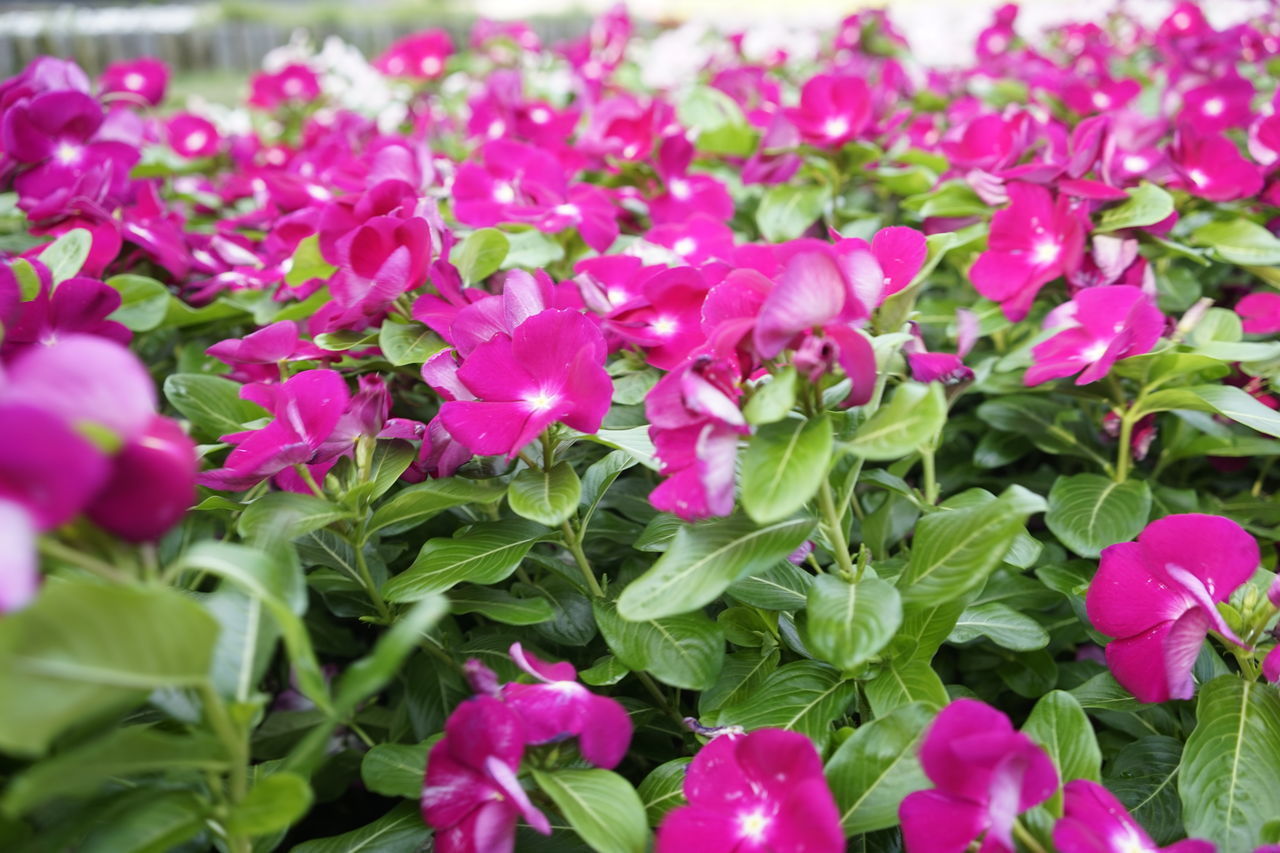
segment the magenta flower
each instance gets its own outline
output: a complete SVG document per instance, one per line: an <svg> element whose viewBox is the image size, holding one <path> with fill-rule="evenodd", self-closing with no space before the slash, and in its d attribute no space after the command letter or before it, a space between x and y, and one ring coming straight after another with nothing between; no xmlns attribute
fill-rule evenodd
<svg viewBox="0 0 1280 853"><path fill-rule="evenodd" d="M692 351L706 340L701 324L701 313L709 285L698 271L689 267L679 267L650 275L643 283L643 296L627 302L608 316L604 327L619 338L644 348L648 362L658 368L669 370L678 365Z"/></svg>
<svg viewBox="0 0 1280 853"><path fill-rule="evenodd" d="M518 714L502 702L489 696L477 696L460 704L445 722L445 736L430 749L421 801L422 819L436 830L434 844L438 853L486 853L513 850L515 825L519 816L543 835L551 832L546 816L532 804L517 777L525 745L525 731Z"/></svg>
<svg viewBox="0 0 1280 853"><path fill-rule="evenodd" d="M430 29L406 36L392 43L373 63L375 68L387 75L428 80L443 76L446 61L454 50L451 38L445 30Z"/></svg>
<svg viewBox="0 0 1280 853"><path fill-rule="evenodd" d="M340 374L332 370L318 369L303 372L280 384L268 385L258 383L242 387L241 396L258 404L275 415L275 419L263 428L222 436L221 440L233 443L237 446L228 454L224 467L202 473L196 482L211 488L242 491L295 465L314 462L323 444L330 438L350 399L350 393Z"/></svg>
<svg viewBox="0 0 1280 853"><path fill-rule="evenodd" d="M99 81L102 95L117 95L150 106L156 106L163 102L169 80L169 67L163 62L155 58L143 57L138 59L109 63L103 71Z"/></svg>
<svg viewBox="0 0 1280 853"><path fill-rule="evenodd" d="M53 158L67 166L82 162L85 146L101 126L103 119L103 107L90 96L80 91L65 90L47 92L17 103L4 112L0 130L0 144L7 156L24 163L37 163Z"/></svg>
<svg viewBox="0 0 1280 853"><path fill-rule="evenodd" d="M683 788L688 804L669 811L658 830L655 853L768 853L782 850L797 853L840 853L846 847L837 806L824 778L821 759L809 738L798 733L777 729L761 729L745 735L725 734L714 738L702 749L687 768Z"/></svg>
<svg viewBox="0 0 1280 853"><path fill-rule="evenodd" d="M1191 124L1204 133L1215 133L1230 128L1247 126L1253 119L1252 101L1254 94L1254 85L1234 71L1229 74L1188 90L1183 96L1183 106L1178 118L1181 124Z"/></svg>
<svg viewBox="0 0 1280 853"><path fill-rule="evenodd" d="M1012 182L1007 185L1010 205L993 215L987 251L981 255L970 270L970 277L980 295L1000 303L1007 318L1016 322L1025 317L1039 289L1045 284L1075 268L1081 259L1087 222L1083 215L1073 209L1070 199L1064 195L1055 200L1046 188L1022 182Z"/></svg>
<svg viewBox="0 0 1280 853"><path fill-rule="evenodd" d="M264 72L254 75L250 80L251 93L247 103L252 106L267 110L273 110L283 104L309 103L319 97L321 90L319 78L312 69L302 63L292 63L273 73Z"/></svg>
<svg viewBox="0 0 1280 853"><path fill-rule="evenodd" d="M1106 646L1106 659L1116 679L1140 700L1149 703L1193 697L1192 667L1210 629L1228 641L1243 645L1223 620L1216 607L1251 577L1260 560L1257 542L1236 523L1224 517L1199 514L1177 514L1158 519L1146 527L1135 542L1113 544L1102 550L1100 565L1086 596L1087 615L1096 630L1116 638Z"/></svg>
<svg viewBox="0 0 1280 853"><path fill-rule="evenodd" d="M114 459L112 472L85 511L89 518L105 529L129 541L140 542L156 540L171 528L195 502L197 465L195 443L175 421L157 414L144 433L127 444Z"/></svg>
<svg viewBox="0 0 1280 853"><path fill-rule="evenodd" d="M1269 681L1273 683L1280 683L1280 644L1270 650L1263 660L1262 671L1264 677Z"/></svg>
<svg viewBox="0 0 1280 853"><path fill-rule="evenodd" d="M432 244L428 222L418 217L374 216L361 225L350 235L350 240L337 241L331 260L339 268L329 281L333 300L332 313L326 317L334 328L349 327L361 329L382 315L397 297L425 283L432 256Z"/></svg>
<svg viewBox="0 0 1280 853"><path fill-rule="evenodd" d="M1180 126L1170 150L1170 157L1181 178L1180 184L1188 193L1213 201L1229 201L1254 196L1262 189L1263 178L1261 169L1242 155L1234 142L1219 134L1202 131L1194 123Z"/></svg>
<svg viewBox="0 0 1280 853"><path fill-rule="evenodd" d="M126 326L106 318L121 306L121 297L118 291L95 279L80 277L68 279L53 287L49 271L39 260L30 262L41 282L41 289L34 299L21 303L11 312L0 311L0 318L5 324L3 348L7 354L35 344L52 344L61 337L77 333L104 338L127 345L133 336ZM0 265L0 292L16 293L18 285L10 267Z"/></svg>
<svg viewBox="0 0 1280 853"><path fill-rule="evenodd" d="M981 836L981 853L1014 853L1012 831L1017 815L1050 798L1058 789L1059 779L1051 759L1029 737L1014 730L1006 715L977 700L958 698L941 711L928 730L919 753L924 771L936 788L909 794L898 808L906 849L912 853L960 853Z"/></svg>
<svg viewBox="0 0 1280 853"><path fill-rule="evenodd" d="M1061 306L1046 317L1045 327L1068 327L1032 349L1034 363L1026 372L1024 383L1029 386L1080 373L1074 384L1085 385L1103 378L1117 360L1149 352L1159 339L1165 328L1165 318L1149 297L1138 288L1124 285L1083 289L1072 301Z"/></svg>
<svg viewBox="0 0 1280 853"><path fill-rule="evenodd" d="M1179 853L1215 853L1216 847L1212 842L1196 839L1187 839L1163 848L1157 845L1114 795L1097 782L1077 778L1064 786L1063 815L1054 825L1053 842L1059 853Z"/></svg>
<svg viewBox="0 0 1280 853"><path fill-rule="evenodd" d="M532 316L516 327L511 335L498 334L474 349L457 370L457 380L475 399L453 399L442 404L439 417L452 436L476 454L513 456L551 424L558 421L585 433L597 432L611 401L612 383L603 367L607 348L599 329L590 319L575 311L551 309Z"/></svg>
<svg viewBox="0 0 1280 853"><path fill-rule="evenodd" d="M202 117L191 113L183 112L171 116L166 123L167 139L171 148L182 157L189 158L209 157L217 154L222 139L213 123Z"/></svg>
<svg viewBox="0 0 1280 853"><path fill-rule="evenodd" d="M631 739L633 727L625 708L614 699L597 695L578 682L576 670L567 662L547 663L526 652L518 641L510 647L510 656L520 669L537 680L537 684L507 683L501 687L500 695L504 702L519 714L524 723L526 745L535 745L555 742L576 737L581 755L596 766L610 769L616 766L625 754Z"/></svg>
<svg viewBox="0 0 1280 853"><path fill-rule="evenodd" d="M871 92L866 82L861 77L849 75L819 74L806 81L802 88L799 106L786 110L786 115L799 130L805 142L822 147L838 147L858 137L869 123L871 116Z"/></svg>
<svg viewBox="0 0 1280 853"><path fill-rule="evenodd" d="M1269 292L1257 292L1246 295L1234 308L1243 320L1243 330L1250 334L1273 334L1280 331L1280 294Z"/></svg>

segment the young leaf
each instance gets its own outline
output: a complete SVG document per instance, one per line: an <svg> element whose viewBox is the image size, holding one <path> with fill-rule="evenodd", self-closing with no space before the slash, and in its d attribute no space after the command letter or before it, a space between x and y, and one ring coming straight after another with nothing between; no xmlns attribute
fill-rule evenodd
<svg viewBox="0 0 1280 853"><path fill-rule="evenodd" d="M61 235L39 253L38 259L49 268L54 288L63 281L76 276L81 270L89 255L93 241L92 236L88 230L81 228L75 228Z"/></svg>
<svg viewBox="0 0 1280 853"><path fill-rule="evenodd" d="M465 284L470 285L485 279L500 267L508 252L509 244L507 236L502 232L493 228L483 228L469 234L450 254L450 258L457 268Z"/></svg>
<svg viewBox="0 0 1280 853"><path fill-rule="evenodd" d="M1115 543L1132 541L1146 524L1150 513L1151 497L1149 486L1143 481L1131 480L1121 483L1096 474L1084 473L1058 477L1050 491L1045 519L1047 526L1062 543L1082 557L1097 558L1104 547Z"/></svg>
<svg viewBox="0 0 1280 853"><path fill-rule="evenodd" d="M902 606L898 590L886 581L867 575L854 584L834 575L824 574L816 577L808 592L807 607L807 646L821 659L844 671L853 670L879 652L892 639L902 620Z"/></svg>
<svg viewBox="0 0 1280 853"><path fill-rule="evenodd" d="M564 769L549 771L533 769L535 782L553 801L580 837L598 853L643 853L650 838L644 805L635 790L624 778L610 771L601 769Z"/></svg>
<svg viewBox="0 0 1280 853"><path fill-rule="evenodd" d="M285 829L307 812L313 799L311 788L305 779L293 773L282 771L260 779L240 803L235 806L227 819L227 830L232 833L249 837L263 835Z"/></svg>
<svg viewBox="0 0 1280 853"><path fill-rule="evenodd" d="M762 426L751 439L743 458L740 499L747 514L760 525L786 518L804 507L817 491L826 475L832 452L832 426L829 418L823 416L812 419L791 418Z"/></svg>
<svg viewBox="0 0 1280 853"><path fill-rule="evenodd" d="M519 472L511 482L508 493L508 501L513 511L523 517L552 528L557 527L572 517L578 506L581 495L581 482L569 461L562 461L545 471L527 468Z"/></svg>
<svg viewBox="0 0 1280 853"><path fill-rule="evenodd" d="M915 451L934 437L945 423L947 408L942 386L938 383L925 384L909 382L899 386L888 404L880 409L860 428L845 448L851 452L868 460L893 460L901 458Z"/></svg>
<svg viewBox="0 0 1280 853"><path fill-rule="evenodd" d="M121 296L121 305L107 318L121 323L133 331L146 331L159 327L163 321L173 298L166 287L160 282L145 276L126 274L107 278L105 283L119 292Z"/></svg>
<svg viewBox="0 0 1280 853"><path fill-rule="evenodd" d="M1137 187L1129 191L1127 200L1101 213L1099 224L1094 228L1095 232L1102 233L1157 224L1168 218L1175 211L1172 195L1152 183L1144 182Z"/></svg>
<svg viewBox="0 0 1280 853"><path fill-rule="evenodd" d="M433 355L446 347L446 343L430 329L421 323L414 322L404 323L389 319L381 325L378 337L378 345L389 362L395 366L420 365L424 363Z"/></svg>
<svg viewBox="0 0 1280 853"><path fill-rule="evenodd" d="M798 238L819 218L830 198L830 190L824 186L810 186L787 184L772 185L765 193L756 212L756 221L762 235L769 243L778 243Z"/></svg>
<svg viewBox="0 0 1280 853"><path fill-rule="evenodd" d="M1247 219L1238 218L1233 220L1210 222L1196 229L1191 238L1194 243L1209 247L1222 261L1248 266L1280 266L1280 240L1264 227Z"/></svg>
<svg viewBox="0 0 1280 853"><path fill-rule="evenodd" d="M407 531L450 508L471 503L493 503L506 494L506 487L495 482L470 480L459 477L430 479L399 491L378 508L370 519L367 528L368 532L382 531L386 535L393 535Z"/></svg>

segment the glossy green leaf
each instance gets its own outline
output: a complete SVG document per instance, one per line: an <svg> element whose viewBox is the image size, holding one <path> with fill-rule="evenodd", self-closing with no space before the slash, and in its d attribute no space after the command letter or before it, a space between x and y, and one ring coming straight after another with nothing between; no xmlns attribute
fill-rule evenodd
<svg viewBox="0 0 1280 853"><path fill-rule="evenodd" d="M541 597L517 597L504 590L488 587L468 585L464 587L456 587L448 593L450 611L457 614L478 613L494 621L517 626L531 625L551 620L554 616L554 611L549 601Z"/></svg>
<svg viewBox="0 0 1280 853"><path fill-rule="evenodd" d="M599 630L613 654L632 671L647 671L664 683L684 689L703 690L713 685L724 660L724 633L721 627L701 613L691 613L654 620L632 621L622 618L611 605L597 603L594 608Z"/></svg>
<svg viewBox="0 0 1280 853"><path fill-rule="evenodd" d="M923 383L908 382L899 386L888 403L880 409L858 430L846 447L850 452L869 460L892 460L901 458L917 450L935 437L945 421L947 408L941 383Z"/></svg>
<svg viewBox="0 0 1280 853"><path fill-rule="evenodd" d="M49 269L54 287L63 281L78 275L89 256L93 240L89 231L82 228L76 228L62 234L39 253L38 259Z"/></svg>
<svg viewBox="0 0 1280 853"><path fill-rule="evenodd" d="M229 832L250 837L263 835L285 829L302 817L310 807L313 797L310 786L304 778L293 773L281 771L259 779L244 798L232 810L225 823Z"/></svg>
<svg viewBox="0 0 1280 853"><path fill-rule="evenodd" d="M1172 737L1152 735L1127 744L1117 752L1109 762L1105 785L1149 832L1158 844L1169 845L1183 836L1182 808L1178 792L1177 780L1183 748L1182 742Z"/></svg>
<svg viewBox="0 0 1280 853"><path fill-rule="evenodd" d="M1264 227L1247 219L1238 218L1233 220L1211 222L1196 229L1191 238L1195 244L1209 247L1220 260L1245 266L1280 266L1280 240Z"/></svg>
<svg viewBox="0 0 1280 853"><path fill-rule="evenodd" d="M830 190L824 186L811 186L788 184L777 184L766 190L756 213L756 222L764 239L772 243L783 242L800 237L821 215L830 197Z"/></svg>
<svg viewBox="0 0 1280 853"><path fill-rule="evenodd" d="M880 652L893 637L902 622L902 605L898 590L886 581L867 575L855 584L835 575L824 574L816 577L807 597L807 645L819 658L844 671L854 669Z"/></svg>
<svg viewBox="0 0 1280 853"><path fill-rule="evenodd" d="M1036 704L1021 730L1045 750L1057 769L1061 780L1086 779L1100 782L1102 757L1092 725L1080 704L1070 693L1055 689L1041 698ZM1055 815L1060 816L1061 798L1060 792L1051 798L1048 807Z"/></svg>
<svg viewBox="0 0 1280 853"><path fill-rule="evenodd" d="M419 853L428 842L431 831L423 822L418 802L403 803L372 823L339 835L306 841L293 847L289 853Z"/></svg>
<svg viewBox="0 0 1280 853"><path fill-rule="evenodd" d="M427 743L416 744L378 743L365 753L360 766L361 779L366 788L375 793L391 797L400 797L417 800L421 796L429 746Z"/></svg>
<svg viewBox="0 0 1280 853"><path fill-rule="evenodd" d="M786 518L800 510L815 494L826 476L832 452L833 434L830 418L824 416L811 419L791 418L762 426L752 437L743 457L740 499L744 509L758 524L766 524Z"/></svg>
<svg viewBox="0 0 1280 853"><path fill-rule="evenodd" d="M987 602L966 608L961 614L947 639L953 643L963 643L984 637L1001 647L1017 651L1028 651L1043 648L1048 645L1050 638L1048 632L1034 619L1000 602Z"/></svg>
<svg viewBox="0 0 1280 853"><path fill-rule="evenodd" d="M1099 218L1099 224L1094 228L1094 232L1109 232L1124 229L1154 225L1167 219L1174 211L1174 203L1171 194L1153 184L1145 182L1128 192L1129 198L1125 201L1102 212Z"/></svg>
<svg viewBox="0 0 1280 853"><path fill-rule="evenodd" d="M581 481L569 461L561 461L545 471L529 468L522 469L511 482L508 493L508 502L516 514L549 527L557 527L573 516L577 509L582 491Z"/></svg>
<svg viewBox="0 0 1280 853"><path fill-rule="evenodd" d="M133 331L148 331L161 325L168 311L169 305L173 298L167 287L154 279L144 276L128 274L112 276L104 282L121 294L121 305L107 318L121 323Z"/></svg>
<svg viewBox="0 0 1280 853"><path fill-rule="evenodd" d="M1200 385L1188 389L1223 416L1270 436L1280 438L1280 414L1264 405L1241 388L1227 385Z"/></svg>
<svg viewBox="0 0 1280 853"><path fill-rule="evenodd" d="M507 236L502 232L493 228L482 228L467 235L458 246L453 249L449 257L457 268L465 284L470 285L483 280L499 269L507 255L510 245Z"/></svg>
<svg viewBox="0 0 1280 853"><path fill-rule="evenodd" d="M283 533L290 538L295 538L352 516L349 510L314 495L289 492L275 492L263 495L248 505L237 521L237 530L245 539L251 539L259 532Z"/></svg>
<svg viewBox="0 0 1280 853"><path fill-rule="evenodd" d="M270 414L256 404L240 398L241 384L220 377L208 375L176 373L167 376L163 386L165 396L176 409L189 420L196 431L209 439L217 439L226 434L240 431L246 423L262 418L269 418Z"/></svg>
<svg viewBox="0 0 1280 853"><path fill-rule="evenodd" d="M946 690L939 677L926 660L917 660L900 663L896 661L881 670L877 677L865 684L866 697L876 717L884 716L899 708L917 702L922 703L932 710L938 710L950 701Z"/></svg>
<svg viewBox="0 0 1280 853"><path fill-rule="evenodd" d="M760 425L773 423L784 419L796 404L797 374L794 366L786 366L757 387L743 408L743 414L749 424Z"/></svg>
<svg viewBox="0 0 1280 853"><path fill-rule="evenodd" d="M819 750L823 750L830 735L833 720L841 716L856 694L856 682L846 680L832 668L812 661L797 661L780 667L765 679L759 688L744 697L740 703L724 706L715 714L717 725L739 725L750 731L761 728L781 728L801 732L814 740Z"/></svg>
<svg viewBox="0 0 1280 853"><path fill-rule="evenodd" d="M454 538L431 538L422 547L417 558L405 571L390 579L384 587L383 594L390 601L411 601L434 592L442 592L464 582L486 585L503 580L512 574L533 545L548 534L546 528L528 521L514 519L473 525Z"/></svg>
<svg viewBox="0 0 1280 853"><path fill-rule="evenodd" d="M1062 543L1082 557L1096 558L1107 545L1133 540L1146 525L1151 507L1150 489L1145 482L1131 479L1123 483L1095 474L1084 473L1057 478L1050 492L1045 517L1046 525Z"/></svg>
<svg viewBox="0 0 1280 853"><path fill-rule="evenodd" d="M403 323L388 319L381 325L377 344L389 362L395 366L420 365L426 362L431 356L445 348L448 344L433 331L423 324L416 322Z"/></svg>
<svg viewBox="0 0 1280 853"><path fill-rule="evenodd" d="M644 853L650 838L644 805L636 791L623 777L604 769L565 769L546 771L534 769L532 773L537 784L552 800L577 834L597 853Z"/></svg>
<svg viewBox="0 0 1280 853"><path fill-rule="evenodd" d="M382 531L386 536L402 533L453 507L474 503L493 503L506 494L506 486L496 482L472 480L456 477L425 480L399 491L379 507L370 518L367 528L368 532Z"/></svg>
<svg viewBox="0 0 1280 853"><path fill-rule="evenodd" d="M317 278L328 279L337 269L324 259L320 252L318 236L313 234L302 239L298 244L288 266L285 276L285 283L292 288Z"/></svg>
<svg viewBox="0 0 1280 853"><path fill-rule="evenodd" d="M692 759L687 757L681 757L663 763L649 773L636 789L644 805L649 824L655 827L659 825L663 817L674 808L687 803L682 788L687 768Z"/></svg>
<svg viewBox="0 0 1280 853"><path fill-rule="evenodd" d="M898 805L909 794L932 786L922 770L918 757L919 746L935 713L923 703L912 703L898 708L889 714L864 723L833 754L825 768L827 779L841 814L841 822L847 836L898 826Z"/></svg>

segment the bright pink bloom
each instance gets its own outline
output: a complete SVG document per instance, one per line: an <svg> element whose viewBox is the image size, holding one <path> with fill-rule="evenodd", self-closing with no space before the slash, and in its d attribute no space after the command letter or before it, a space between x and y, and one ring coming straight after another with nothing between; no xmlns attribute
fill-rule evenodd
<svg viewBox="0 0 1280 853"><path fill-rule="evenodd" d="M35 344L51 344L61 337L76 333L97 336L127 345L133 334L119 322L105 319L122 304L119 292L98 280L79 276L63 281L54 288L48 268L37 259L31 263L40 281L40 290L34 299L24 302L16 301L19 285L10 265L0 265L0 303L12 301L8 311L0 307L0 321L4 327L3 349L7 354Z"/></svg>
<svg viewBox="0 0 1280 853"><path fill-rule="evenodd" d="M1199 514L1177 514L1158 519L1146 527L1136 541L1111 545L1102 550L1100 565L1086 597L1087 614L1095 629L1116 639L1106 646L1106 660L1117 680L1143 702L1162 702L1171 698L1188 699L1195 693L1191 670L1208 631L1213 630L1229 641L1243 645L1223 620L1216 607L1251 577L1259 562L1258 544L1241 526L1225 517Z"/></svg>
<svg viewBox="0 0 1280 853"><path fill-rule="evenodd" d="M491 696L477 696L460 704L445 723L445 736L430 749L421 801L422 819L435 829L434 848L442 853L494 853L513 850L515 825L519 816L542 834L551 834L548 819L531 803L517 776L524 750L525 732L518 713Z"/></svg>
<svg viewBox="0 0 1280 853"><path fill-rule="evenodd" d="M514 456L551 424L558 421L587 434L598 430L611 401L612 383L603 367L607 348L597 325L579 312L553 309L541 312L518 325L510 336L498 334L471 352L457 370L457 380L475 399L454 399L443 403L439 416L451 435L476 454Z"/></svg>
<svg viewBox="0 0 1280 853"><path fill-rule="evenodd" d="M333 300L332 314L326 316L333 328L346 327L361 329L382 316L397 297L425 283L433 249L428 222L420 217L375 216L363 223L345 240L336 242L336 250L330 259L339 268L329 281Z"/></svg>
<svg viewBox="0 0 1280 853"><path fill-rule="evenodd" d="M1273 334L1280 331L1280 294L1269 292L1255 292L1246 296L1237 304L1235 309L1242 319L1244 332L1252 334Z"/></svg>
<svg viewBox="0 0 1280 853"><path fill-rule="evenodd" d="M171 148L182 157L190 158L209 157L218 153L221 139L216 127L208 120L192 113L178 113L170 117L166 125L167 138Z"/></svg>
<svg viewBox="0 0 1280 853"><path fill-rule="evenodd" d="M1006 715L977 700L958 698L941 711L928 730L919 753L924 772L936 787L908 795L898 808L906 850L912 853L960 853L982 836L981 853L1013 853L1012 828L1017 815L1050 798L1060 785L1055 767L1043 750L1024 734L1015 731Z"/></svg>
<svg viewBox="0 0 1280 853"><path fill-rule="evenodd" d="M1254 196L1262 189L1263 178L1261 169L1242 155L1235 143L1220 134L1203 132L1193 124L1181 125L1170 148L1170 157L1182 180L1178 181L1188 193L1213 201L1229 201Z"/></svg>
<svg viewBox="0 0 1280 853"><path fill-rule="evenodd" d="M734 212L734 202L724 184L710 176L690 173L689 168L692 162L694 151L692 143L683 135L670 136L662 142L656 164L656 168L665 185L665 192L649 201L650 215L655 224L684 221L697 214L702 214L724 221L731 220Z"/></svg>
<svg viewBox="0 0 1280 853"><path fill-rule="evenodd" d="M206 353L234 368L233 376L254 381L269 381L279 376L279 363L321 358L326 354L313 344L300 338L297 324L288 319L266 325L240 339L226 339L206 348Z"/></svg>
<svg viewBox="0 0 1280 853"><path fill-rule="evenodd" d="M819 74L806 81L802 88L799 106L786 110L786 115L799 130L805 142L824 147L838 147L858 137L869 123L871 116L871 92L866 82L860 77L848 75Z"/></svg>
<svg viewBox="0 0 1280 853"><path fill-rule="evenodd" d="M107 65L100 78L100 87L103 95L120 95L150 106L156 106L163 102L169 79L169 69L166 63L154 58L145 57L132 60L114 62Z"/></svg>
<svg viewBox="0 0 1280 853"><path fill-rule="evenodd" d="M17 103L4 112L0 130L0 146L7 156L24 163L37 163L54 157L63 164L80 163L84 148L103 122L103 107L90 96L80 91L66 90L47 92Z"/></svg>
<svg viewBox="0 0 1280 853"><path fill-rule="evenodd" d="M722 221L718 221L703 213L696 213L683 222L670 222L652 227L646 235L646 241L669 249L688 265L699 266L711 260L729 260L733 254L734 238L732 229Z"/></svg>
<svg viewBox="0 0 1280 853"><path fill-rule="evenodd" d="M1027 371L1023 381L1029 386L1081 372L1075 384L1084 385L1104 378L1115 361L1149 352L1159 339L1165 328L1165 318L1149 297L1136 287L1119 285L1081 290L1072 301L1061 306L1046 317L1045 328L1068 327L1032 349L1034 363Z"/></svg>
<svg viewBox="0 0 1280 853"><path fill-rule="evenodd" d="M1025 317L1039 289L1045 284L1075 268L1081 260L1087 221L1072 207L1070 199L1064 195L1055 200L1046 188L1022 182L1012 182L1006 186L1011 204L993 215L987 251L981 255L970 270L970 276L978 292L983 296L999 302L1007 318L1015 322Z"/></svg>
<svg viewBox="0 0 1280 853"><path fill-rule="evenodd" d="M321 90L319 78L313 70L304 64L292 63L273 73L264 72L254 75L250 80L251 93L247 104L266 110L272 110L283 104L309 103L319 97Z"/></svg>
<svg viewBox="0 0 1280 853"><path fill-rule="evenodd" d="M242 491L295 465L314 462L322 445L330 438L350 399L350 393L340 374L331 370L316 369L303 372L280 384L268 385L257 383L242 387L241 396L258 404L275 415L275 419L263 428L222 436L222 440L237 444L227 457L224 467L202 473L196 482L211 488Z"/></svg>
<svg viewBox="0 0 1280 853"><path fill-rule="evenodd" d="M581 755L596 766L611 769L621 761L630 742L633 728L628 712L616 700L595 694L578 682L576 670L567 662L547 663L528 652L517 642L510 647L511 658L520 669L537 680L537 684L508 683L502 686L500 694L504 702L519 714L524 723L526 745L537 745L576 737Z"/></svg>
<svg viewBox="0 0 1280 853"><path fill-rule="evenodd" d="M1254 85L1235 72L1187 91L1183 97L1183 108L1177 119L1182 125L1192 124L1201 132L1214 133L1231 128L1247 126L1253 119L1251 103L1254 93Z"/></svg>
<svg viewBox="0 0 1280 853"><path fill-rule="evenodd" d="M403 37L392 43L372 64L386 75L430 80L441 77L444 73L446 60L455 51L452 41L446 30L430 29Z"/></svg>
<svg viewBox="0 0 1280 853"><path fill-rule="evenodd" d="M1263 660L1262 673L1267 680L1276 683L1280 682L1280 644L1270 650Z"/></svg>
<svg viewBox="0 0 1280 853"><path fill-rule="evenodd" d="M643 286L643 296L627 303L609 314L605 324L606 329L624 340L644 347L649 363L661 369L670 370L680 363L691 351L703 343L706 337L701 327L701 311L709 286L699 271L688 266L660 271L646 280Z"/></svg>
<svg viewBox="0 0 1280 853"><path fill-rule="evenodd" d="M837 807L824 777L821 759L809 738L798 733L777 729L762 729L744 735L728 734L717 736L701 749L687 768L683 788L688 804L669 811L658 830L655 853L768 853L781 850L808 853L839 853L846 848Z"/></svg>
<svg viewBox="0 0 1280 853"><path fill-rule="evenodd" d="M1157 845L1117 798L1101 785L1090 780L1076 779L1064 786L1063 815L1054 825L1053 842L1059 853L1179 853L1215 853L1216 847L1212 842L1195 839L1187 839L1163 848Z"/></svg>
<svg viewBox="0 0 1280 853"><path fill-rule="evenodd" d="M197 463L194 441L171 419L156 414L144 433L127 444L113 460L113 471L85 512L90 519L103 528L129 541L139 542L156 540L171 528L195 502Z"/></svg>

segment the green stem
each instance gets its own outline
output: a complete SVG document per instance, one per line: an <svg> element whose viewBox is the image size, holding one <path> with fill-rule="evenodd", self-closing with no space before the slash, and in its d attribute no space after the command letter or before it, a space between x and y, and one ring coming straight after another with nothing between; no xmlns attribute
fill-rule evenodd
<svg viewBox="0 0 1280 853"><path fill-rule="evenodd" d="M1115 469L1115 481L1121 484L1127 480L1131 466L1131 454L1132 432L1134 424L1131 414L1131 409L1122 416L1118 440L1117 459Z"/></svg>
<svg viewBox="0 0 1280 853"><path fill-rule="evenodd" d="M573 556L583 575L586 585L594 597L603 598L605 594L597 579L590 563L582 547L581 538L568 520L562 524L562 529L566 546Z"/></svg>
<svg viewBox="0 0 1280 853"><path fill-rule="evenodd" d="M837 564L848 580L856 580L857 571L850 557L848 543L845 535L842 515L837 512L832 491L829 482L824 478L818 491L819 505L823 519L823 523L830 541Z"/></svg>
<svg viewBox="0 0 1280 853"><path fill-rule="evenodd" d="M302 463L297 463L294 467L300 477L316 497L325 498L324 492L314 478L306 464Z"/></svg>
<svg viewBox="0 0 1280 853"><path fill-rule="evenodd" d="M249 749L245 733L237 729L222 700L207 680L198 686L208 721L215 734L223 743L231 760L228 775L228 791L230 803L233 807L241 802L248 793ZM227 841L229 849L235 853L246 853L252 849L249 839L235 834L228 834Z"/></svg>
<svg viewBox="0 0 1280 853"><path fill-rule="evenodd" d="M1039 842L1023 825L1019 820L1015 819L1013 826L1013 833L1016 838L1033 853L1046 853L1045 849Z"/></svg>
<svg viewBox="0 0 1280 853"><path fill-rule="evenodd" d="M47 557L59 560L82 569L113 583L126 584L131 582L131 578L111 565L48 538L40 538L38 545L38 550Z"/></svg>
<svg viewBox="0 0 1280 853"><path fill-rule="evenodd" d="M360 580L378 612L383 624L390 624L392 620L390 611L378 587L373 578L364 554L365 536L365 521L361 521L355 532L355 552L357 567L360 576Z"/></svg>
<svg viewBox="0 0 1280 853"><path fill-rule="evenodd" d="M935 456L935 451L931 446L921 450L924 496L926 503L933 506L937 503L939 495L939 488L936 475Z"/></svg>

